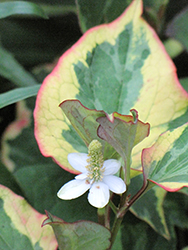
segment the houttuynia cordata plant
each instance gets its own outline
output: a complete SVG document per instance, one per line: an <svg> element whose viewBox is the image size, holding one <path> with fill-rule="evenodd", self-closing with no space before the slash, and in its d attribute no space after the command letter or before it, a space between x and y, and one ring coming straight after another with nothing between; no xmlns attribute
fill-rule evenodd
<svg viewBox="0 0 188 250"><path fill-rule="evenodd" d="M59 58L52 70L45 78L42 85L37 84L36 80L19 65L19 71L32 83L15 90L15 97L12 103L37 94L36 101L33 97L18 103L16 107L16 120L8 126L2 138L2 161L9 171L10 178L17 186L17 190L0 185L0 197L2 225L2 234L0 228L0 249L91 250L108 250L136 249L153 250L162 249L166 250L178 249L175 227L183 229L188 228L188 118L187 114L188 104L188 94L179 82L174 64L158 35L161 34L165 20L164 16L168 1L143 1L139 0L127 1L94 1L77 0L76 4L81 29L83 34L80 39ZM27 2L12 2L10 12L19 15L22 7L26 9L25 13L47 18L38 5ZM4 57L13 60L6 50L2 50ZM177 52L184 48L175 40ZM171 23L167 31L168 35L176 23ZM10 232L17 241L8 240ZM10 3L3 3L2 7L10 8ZM113 18L112 9L118 10ZM18 193L26 198L30 205ZM15 80L15 73L10 77ZM34 118L31 117L34 109ZM36 141L40 150L36 147Z"/></svg>

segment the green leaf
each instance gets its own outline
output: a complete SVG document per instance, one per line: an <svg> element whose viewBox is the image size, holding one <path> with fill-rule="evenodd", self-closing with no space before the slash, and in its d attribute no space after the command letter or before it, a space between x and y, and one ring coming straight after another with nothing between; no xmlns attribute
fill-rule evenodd
<svg viewBox="0 0 188 250"><path fill-rule="evenodd" d="M88 221L80 221L73 223L68 223L64 221L63 220L53 216L51 214L47 213L48 218L43 222L43 225L51 225L53 229L57 239L59 247L60 250L86 250L90 249L97 250L105 250L109 248L110 246L110 240L109 240L111 236L110 231L104 227L98 224Z"/></svg>
<svg viewBox="0 0 188 250"><path fill-rule="evenodd" d="M150 136L134 147L132 156L132 168L141 170L141 153L143 148L147 148L154 144L161 133L166 132L169 128L173 129L184 124L187 120L188 94L183 89L178 81L175 68L173 63L165 51L163 45L157 37L155 32L146 23L141 17L142 11L142 2L139 0L135 0L121 16L112 23L103 25L87 31L79 41L60 58L57 65L51 73L44 81L38 93L34 114L35 120L35 134L40 149L43 155L52 157L62 166L66 169L68 168L67 155L72 152L85 152L86 148L75 131L63 112L59 107L59 104L68 99L78 99L87 109L103 110L108 114L115 112L125 115L129 113L130 109L134 109L138 111L140 120L151 125Z"/></svg>
<svg viewBox="0 0 188 250"><path fill-rule="evenodd" d="M45 215L40 214L35 210L21 197L15 194L10 190L4 186L0 185L0 208L1 226L0 249L13 250L11 249L17 250L24 249L31 250L35 249L46 250L53 250L57 249L57 243L54 236L53 231L49 228L45 228L41 229L41 224L45 217Z"/></svg>
<svg viewBox="0 0 188 250"><path fill-rule="evenodd" d="M35 15L44 18L48 18L42 8L38 5L37 4L25 1L11 1L13 2L8 2L0 3L0 18L4 18L13 15L20 14Z"/></svg>
<svg viewBox="0 0 188 250"><path fill-rule="evenodd" d="M23 100L32 96L36 96L40 87L40 85L36 85L36 86L27 87L19 88L12 90L2 94L0 94L0 108L2 108L9 105L17 102Z"/></svg>
<svg viewBox="0 0 188 250"><path fill-rule="evenodd" d="M168 25L167 27L166 34L168 36L176 39L182 43L186 50L188 50L188 32L187 28L188 18L188 8L185 8L185 9L176 15Z"/></svg>
<svg viewBox="0 0 188 250"><path fill-rule="evenodd" d="M17 86L23 87L37 84L37 83L33 76L24 69L14 58L11 53L10 53L2 47L0 47L0 75L1 75L6 78L12 82Z"/></svg>
<svg viewBox="0 0 188 250"><path fill-rule="evenodd" d="M160 136L156 143L150 148L143 150L142 159L145 179L147 179L151 182L156 184L168 191L176 191L184 187L188 187L188 160L187 156L188 144L188 125L186 124L182 126L170 131L168 131Z"/></svg>

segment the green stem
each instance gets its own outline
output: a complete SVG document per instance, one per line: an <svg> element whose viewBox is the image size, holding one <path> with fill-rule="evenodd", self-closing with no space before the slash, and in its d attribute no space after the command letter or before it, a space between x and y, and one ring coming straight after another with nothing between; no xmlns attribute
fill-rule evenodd
<svg viewBox="0 0 188 250"><path fill-rule="evenodd" d="M98 223L104 226L105 224L105 209L106 211L105 207L103 208L98 208L97 212L98 216Z"/></svg>
<svg viewBox="0 0 188 250"><path fill-rule="evenodd" d="M115 205L112 201L111 199L109 202L110 209L111 208L115 215L116 214L117 214L118 209L117 208Z"/></svg>
<svg viewBox="0 0 188 250"><path fill-rule="evenodd" d="M116 217L115 217L113 226L111 232L112 235L111 240L111 246L112 246L115 240L121 224L123 219L123 215L122 217L117 214L119 214L119 210L126 204L127 194L128 189L130 182L130 157L127 157L127 159L125 169L125 177L126 189L127 187L126 192L125 192L122 194L119 206L119 208L117 211L117 207L115 213ZM113 207L111 207L112 209L113 211Z"/></svg>
<svg viewBox="0 0 188 250"><path fill-rule="evenodd" d="M105 227L109 229L110 231L110 211L111 207L108 205L106 206L105 217Z"/></svg>
<svg viewBox="0 0 188 250"><path fill-rule="evenodd" d="M123 218L124 217L119 217L118 219L116 215L116 218L114 222L114 225L113 225L111 233L112 233L111 242L111 248L114 243L118 232L122 222Z"/></svg>
<svg viewBox="0 0 188 250"><path fill-rule="evenodd" d="M116 207L116 214L115 212L116 217L115 217L113 226L111 232L112 235L111 240L111 246L112 246L115 240L120 227L123 219L123 216L119 216L119 211L121 208L122 207L126 204L126 202L127 196L128 186L126 192L122 194L119 207L118 211Z"/></svg>
<svg viewBox="0 0 188 250"><path fill-rule="evenodd" d="M130 154L129 157L127 157L125 169L125 182L126 186L129 186L130 184L130 162L131 164L130 158Z"/></svg>

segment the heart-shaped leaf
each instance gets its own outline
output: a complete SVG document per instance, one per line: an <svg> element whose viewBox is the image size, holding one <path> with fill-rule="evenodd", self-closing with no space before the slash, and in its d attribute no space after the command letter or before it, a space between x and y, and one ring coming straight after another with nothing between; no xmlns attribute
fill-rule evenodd
<svg viewBox="0 0 188 250"><path fill-rule="evenodd" d="M171 131L168 131L161 135L155 144L151 147L143 150L142 159L144 174L145 179L147 179L151 182L156 184L168 191L176 191L184 187L188 187L188 159L187 155L188 149L188 125L186 124Z"/></svg>
<svg viewBox="0 0 188 250"><path fill-rule="evenodd" d="M80 221L72 223L68 223L64 221L63 220L53 216L49 213L47 211L47 214L48 218L43 222L43 226L46 225L51 225L53 229L57 239L59 247L60 250L85 250L89 249L98 250L104 250L109 249L110 245L110 240L111 235L110 231L106 228L96 223L88 221Z"/></svg>
<svg viewBox="0 0 188 250"><path fill-rule="evenodd" d="M45 217L45 215L40 214L35 210L21 197L15 194L10 190L4 186L0 185L0 210L1 226L0 249L12 250L13 249L17 250L24 249L32 250L35 249L53 250L57 249L57 242L51 228L41 228L41 224Z"/></svg>
<svg viewBox="0 0 188 250"><path fill-rule="evenodd" d="M65 115L59 107L59 104L68 99L78 99L86 107L90 109L103 110L109 114L116 112L123 114L129 114L129 110L133 108L138 111L140 120L147 122L151 125L150 136L142 142L135 146L133 150L132 168L141 168L141 152L143 148L149 147L155 142L159 135L170 128L175 128L185 123L187 112L188 100L188 96L179 83L176 74L176 70L173 63L165 51L162 44L153 30L141 17L142 9L142 2L139 0L135 0L120 17L113 22L93 28L87 31L80 40L61 57L57 65L50 75L45 79L38 93L34 114L35 120L35 135L41 152L46 156L52 156L64 169L69 169L67 158L68 153L73 152L87 151L87 149L73 129Z"/></svg>

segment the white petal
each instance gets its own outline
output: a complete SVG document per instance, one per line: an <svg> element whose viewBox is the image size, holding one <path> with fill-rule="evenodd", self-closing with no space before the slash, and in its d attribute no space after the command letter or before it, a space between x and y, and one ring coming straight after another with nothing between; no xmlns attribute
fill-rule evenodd
<svg viewBox="0 0 188 250"><path fill-rule="evenodd" d="M98 183L94 183L91 187L88 196L88 200L91 205L98 208L101 208L107 205L109 201L110 195L109 189L107 185L106 184L101 182L96 182Z"/></svg>
<svg viewBox="0 0 188 250"><path fill-rule="evenodd" d="M88 165L87 158L88 160L88 155L85 153L72 153L68 154L68 160L71 166L75 169L81 172L86 172L86 168L84 168Z"/></svg>
<svg viewBox="0 0 188 250"><path fill-rule="evenodd" d="M81 174L80 174L76 176L75 175L75 179L80 180L86 179L88 177L88 173L83 173Z"/></svg>
<svg viewBox="0 0 188 250"><path fill-rule="evenodd" d="M109 189L113 192L117 194L121 194L125 192L126 190L126 186L124 182L121 178L120 178L116 176L110 175L108 176L103 176L102 182L103 181L107 186L108 184Z"/></svg>
<svg viewBox="0 0 188 250"><path fill-rule="evenodd" d="M117 173L121 166L121 162L115 159L110 159L105 161L104 160L103 168L105 168L105 170L103 174L106 175L112 175L116 173Z"/></svg>
<svg viewBox="0 0 188 250"><path fill-rule="evenodd" d="M78 197L85 193L90 187L91 186L89 182L86 180L74 180L70 181L63 186L62 186L60 190L58 191L57 196L62 199L67 200L73 199Z"/></svg>

